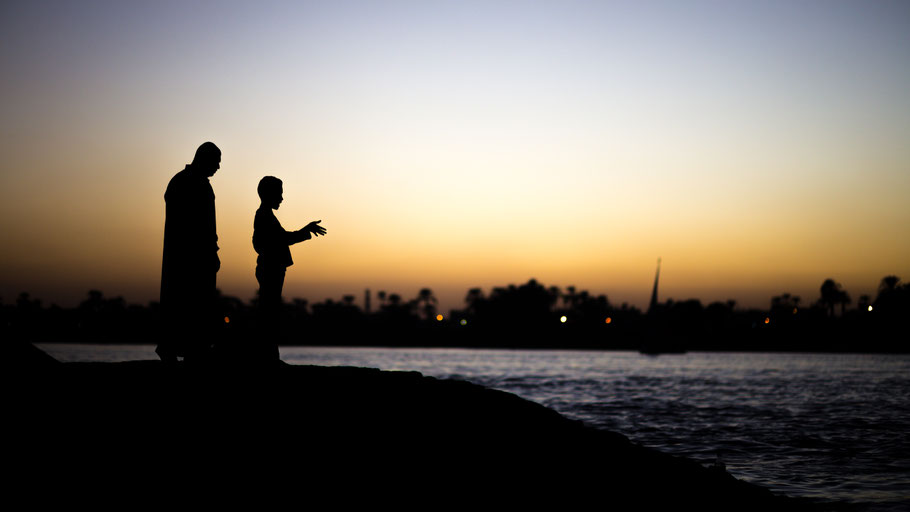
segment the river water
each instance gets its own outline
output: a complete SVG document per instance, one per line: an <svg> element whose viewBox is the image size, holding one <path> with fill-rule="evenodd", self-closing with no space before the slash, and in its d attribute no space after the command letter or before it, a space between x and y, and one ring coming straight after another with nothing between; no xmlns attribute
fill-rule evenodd
<svg viewBox="0 0 910 512"><path fill-rule="evenodd" d="M768 488L777 493L854 505L860 511L910 510L910 355L754 353L690 353L679 355L644 356L635 352L282 347L281 358L291 364L337 365L413 371L439 378L462 379L522 396L596 428L619 432L640 444L710 464L720 456L733 476ZM41 348L62 361L118 361L156 358L151 346L41 344Z"/></svg>

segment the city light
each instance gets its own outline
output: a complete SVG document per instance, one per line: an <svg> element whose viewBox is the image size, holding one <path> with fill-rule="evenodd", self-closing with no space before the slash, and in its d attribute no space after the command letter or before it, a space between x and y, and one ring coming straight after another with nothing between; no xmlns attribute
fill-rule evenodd
<svg viewBox="0 0 910 512"><path fill-rule="evenodd" d="M568 318L564 315L560 317L560 322L562 323L566 323L567 319Z"/></svg>
<svg viewBox="0 0 910 512"><path fill-rule="evenodd" d="M462 319L460 322L460 325L465 326L467 324L467 320L466 319Z"/></svg>
<svg viewBox="0 0 910 512"><path fill-rule="evenodd" d="M607 317L605 320L606 325L607 324L611 324L612 323L612 319L611 317Z"/></svg>
<svg viewBox="0 0 910 512"><path fill-rule="evenodd" d="M767 316L764 320L765 325L770 323L770 318L768 317Z"/></svg>
<svg viewBox="0 0 910 512"><path fill-rule="evenodd" d="M869 312L873 311L873 306L871 305L868 306L868 310Z"/></svg>
<svg viewBox="0 0 910 512"><path fill-rule="evenodd" d="M230 322L230 318L227 316L224 317L224 322L225 324L229 324Z"/></svg>
<svg viewBox="0 0 910 512"><path fill-rule="evenodd" d="M444 318L442 314L438 314L436 317L436 320L441 322L443 319Z"/></svg>

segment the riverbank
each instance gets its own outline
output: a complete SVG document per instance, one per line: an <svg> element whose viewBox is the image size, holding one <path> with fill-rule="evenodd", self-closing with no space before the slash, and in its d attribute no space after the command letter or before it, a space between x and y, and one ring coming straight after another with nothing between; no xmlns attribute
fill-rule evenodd
<svg viewBox="0 0 910 512"><path fill-rule="evenodd" d="M162 481L223 482L255 489L290 481L310 491L322 488L381 489L389 496L435 495L458 501L492 497L512 503L534 503L544 498L566 502L595 499L608 504L629 503L640 509L662 506L692 506L704 510L806 509L806 503L782 497L735 479L720 468L705 468L695 462L638 446L619 434L592 429L542 406L511 394L460 381L436 379L413 372L392 372L363 368L283 365L256 369L228 365L206 368L168 367L155 360L114 363L58 363L39 356L33 363L20 365L15 373L13 455L27 471L37 471L53 479L100 477L109 479L130 475L158 486ZM86 472L86 460L94 469Z"/></svg>

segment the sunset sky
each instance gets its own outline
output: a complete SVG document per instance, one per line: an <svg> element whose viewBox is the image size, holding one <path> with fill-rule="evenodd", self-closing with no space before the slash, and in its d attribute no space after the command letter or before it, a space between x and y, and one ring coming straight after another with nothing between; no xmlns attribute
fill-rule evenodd
<svg viewBox="0 0 910 512"><path fill-rule="evenodd" d="M378 2L4 1L0 6L0 298L7 304L24 290L48 304L75 305L93 288L136 304L158 299L167 181L190 161L198 144L211 140L223 150L222 168L213 178L222 264L218 288L246 300L256 293L252 229L258 179L271 174L284 180L284 203L276 215L288 230L320 218L329 235L294 247L284 295L318 301L354 293L360 305L364 288L414 297L422 286L434 290L443 308L460 307L467 288L538 282L606 294L612 302L646 306L658 256L662 258L661 299L737 300L743 306L767 306L771 296L789 291L812 303L824 278L835 278L855 299L891 273L910 281L910 3L903 1L720 1Z"/></svg>

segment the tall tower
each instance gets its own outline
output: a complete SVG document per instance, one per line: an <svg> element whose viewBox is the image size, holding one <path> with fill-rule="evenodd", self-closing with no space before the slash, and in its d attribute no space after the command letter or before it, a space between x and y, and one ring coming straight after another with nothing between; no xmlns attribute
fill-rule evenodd
<svg viewBox="0 0 910 512"><path fill-rule="evenodd" d="M658 285L661 259L658 257L657 264L657 268L653 288L648 310L649 313L655 311L658 304Z"/></svg>

